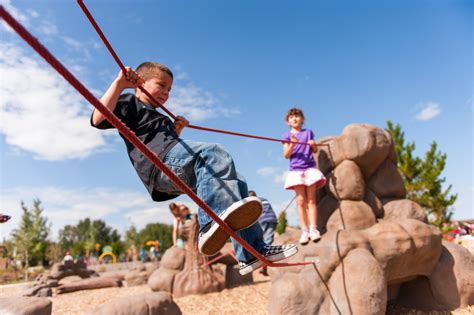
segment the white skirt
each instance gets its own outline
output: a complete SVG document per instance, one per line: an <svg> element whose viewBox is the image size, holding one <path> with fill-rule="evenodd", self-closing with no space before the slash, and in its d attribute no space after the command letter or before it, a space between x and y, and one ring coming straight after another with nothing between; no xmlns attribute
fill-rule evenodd
<svg viewBox="0 0 474 315"><path fill-rule="evenodd" d="M310 186L316 183L316 189L323 187L326 183L326 179L324 175L316 168L310 168L303 171L290 171L287 176L284 187L286 189L294 189L295 186Z"/></svg>

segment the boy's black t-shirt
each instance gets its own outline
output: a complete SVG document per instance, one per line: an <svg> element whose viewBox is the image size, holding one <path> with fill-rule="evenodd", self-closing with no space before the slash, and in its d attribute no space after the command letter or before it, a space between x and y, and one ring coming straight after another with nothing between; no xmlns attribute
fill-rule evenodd
<svg viewBox="0 0 474 315"><path fill-rule="evenodd" d="M134 94L121 94L113 113L132 130L138 138L142 141L162 160L171 148L177 143L179 138L176 132L174 123L166 116L160 113L153 107L140 101ZM136 148L125 138L120 134L126 145L129 157L138 175L147 189L154 201L162 201L171 199L178 196L156 191L153 186L153 180L158 170L153 163ZM96 126L92 125L92 116L91 119L91 126L101 129L106 129L115 128L105 119Z"/></svg>

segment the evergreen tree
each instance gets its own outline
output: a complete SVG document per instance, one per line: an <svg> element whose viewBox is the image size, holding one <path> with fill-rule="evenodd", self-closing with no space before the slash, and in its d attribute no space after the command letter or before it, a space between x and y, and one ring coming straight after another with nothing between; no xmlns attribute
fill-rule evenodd
<svg viewBox="0 0 474 315"><path fill-rule="evenodd" d="M447 179L441 176L446 164L447 155L438 150L436 141L432 142L430 148L425 154L424 159L414 156L414 151L416 147L414 142L405 143L405 135L399 123L395 127L391 121L387 121L387 131L391 133L393 137L398 161L398 169L403 179L407 193L407 198L421 205L431 220L431 223L439 227L443 223L449 223L453 214L450 208L455 202L458 194L450 195L452 184L443 190L443 184Z"/></svg>
<svg viewBox="0 0 474 315"><path fill-rule="evenodd" d="M278 216L278 220L276 228L276 232L281 235L281 234L285 233L287 225L286 211L282 211Z"/></svg>
<svg viewBox="0 0 474 315"><path fill-rule="evenodd" d="M28 209L22 201L21 206L23 213L19 227L12 232L13 245L16 249L16 255L22 262L26 271L29 266L39 264L39 263L44 264L46 256L46 252L48 245L48 240L47 240L50 230L50 225L47 224L47 219L42 216L43 209L41 207L41 202L38 198L33 201L33 209Z"/></svg>

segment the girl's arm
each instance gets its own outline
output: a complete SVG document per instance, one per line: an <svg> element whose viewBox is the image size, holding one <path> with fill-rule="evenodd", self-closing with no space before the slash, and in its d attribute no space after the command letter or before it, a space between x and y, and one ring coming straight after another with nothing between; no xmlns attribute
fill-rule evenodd
<svg viewBox="0 0 474 315"><path fill-rule="evenodd" d="M315 141L313 140L309 140L308 143L311 147L312 152L315 153L318 151L318 148Z"/></svg>
<svg viewBox="0 0 474 315"><path fill-rule="evenodd" d="M297 135L292 134L290 139L292 142L288 143L283 143L283 154L286 159L289 159L293 150L295 143L292 143L295 142L299 141L298 140L296 136Z"/></svg>
<svg viewBox="0 0 474 315"><path fill-rule="evenodd" d="M315 153L317 152L318 148L315 141L314 140L314 134L312 130L309 130L310 134L310 140L308 142L309 146L310 144L311 150L314 154Z"/></svg>

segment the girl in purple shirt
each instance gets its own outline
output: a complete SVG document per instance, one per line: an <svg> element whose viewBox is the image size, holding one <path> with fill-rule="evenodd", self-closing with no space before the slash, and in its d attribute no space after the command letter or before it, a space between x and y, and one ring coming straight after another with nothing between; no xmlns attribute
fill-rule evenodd
<svg viewBox="0 0 474 315"><path fill-rule="evenodd" d="M286 115L286 120L291 130L283 135L283 140L286 141L283 145L284 158L290 159L289 172L285 182L285 189L291 189L295 190L299 216L302 231L299 243L305 246L311 240L315 242L320 239L320 234L316 226L317 218L316 190L325 185L326 179L322 173L316 168L316 163L312 155L318 150L314 138L314 133L309 129L303 129L304 119L304 115L302 110L297 108L291 108ZM293 143L295 142L304 143L308 143L308 145Z"/></svg>

